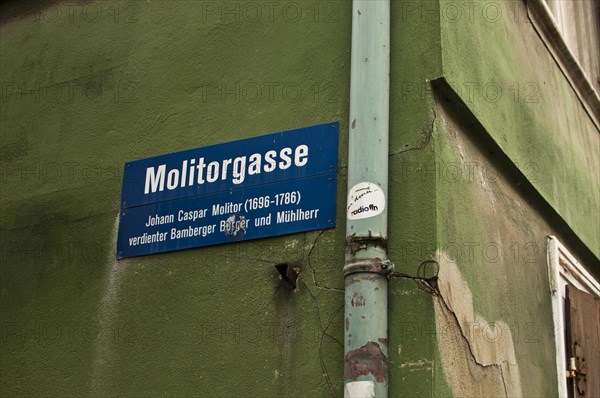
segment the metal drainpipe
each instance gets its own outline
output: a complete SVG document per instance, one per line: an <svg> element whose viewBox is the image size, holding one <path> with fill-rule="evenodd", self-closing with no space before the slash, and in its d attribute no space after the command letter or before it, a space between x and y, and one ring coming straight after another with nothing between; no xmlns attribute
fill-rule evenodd
<svg viewBox="0 0 600 398"><path fill-rule="evenodd" d="M353 0L349 146L348 169L347 236L346 256L344 269L345 287L345 356L344 361L345 397L387 397L388 386L387 295L388 275L394 267L387 259L387 197L388 175L390 14L390 0Z"/></svg>

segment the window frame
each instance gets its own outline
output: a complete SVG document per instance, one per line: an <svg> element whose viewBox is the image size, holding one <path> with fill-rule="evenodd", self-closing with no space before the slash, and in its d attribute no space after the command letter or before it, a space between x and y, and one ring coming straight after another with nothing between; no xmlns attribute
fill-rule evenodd
<svg viewBox="0 0 600 398"><path fill-rule="evenodd" d="M596 89L596 85L592 83L591 78L587 76L577 59L565 41L563 36L557 24L556 19L546 0L526 0L525 4L527 11L528 18L536 32L570 85L579 99L583 107L596 127L600 129L600 111L598 105L600 102L600 97Z"/></svg>
<svg viewBox="0 0 600 398"><path fill-rule="evenodd" d="M561 242L554 236L549 236L547 242L547 260L550 286L552 297L552 310L555 340L558 387L560 397L568 397L566 370L567 371L565 331L565 306L564 302L565 290L565 286L568 284L588 293L600 298L600 284L575 258Z"/></svg>

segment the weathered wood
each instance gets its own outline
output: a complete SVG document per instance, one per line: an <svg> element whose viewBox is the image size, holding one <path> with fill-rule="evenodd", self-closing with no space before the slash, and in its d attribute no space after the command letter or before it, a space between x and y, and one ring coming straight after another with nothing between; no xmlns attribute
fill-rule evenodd
<svg viewBox="0 0 600 398"><path fill-rule="evenodd" d="M575 358L578 370L576 378L573 380L575 397L600 397L600 300L589 294L570 286L566 286L566 292L569 324L568 325L569 342L568 355Z"/></svg>

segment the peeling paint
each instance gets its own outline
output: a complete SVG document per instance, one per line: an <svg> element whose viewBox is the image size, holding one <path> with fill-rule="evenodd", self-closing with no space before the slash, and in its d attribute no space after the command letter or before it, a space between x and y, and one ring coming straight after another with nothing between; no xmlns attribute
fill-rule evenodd
<svg viewBox="0 0 600 398"><path fill-rule="evenodd" d="M511 330L507 324L500 320L490 323L474 311L472 294L469 286L463 278L457 265L446 252L437 251L440 262L439 285L440 297L434 301L437 332L443 369L454 396L522 396L522 388ZM498 330L503 330L500 338L488 339L484 333L472 333L473 325L482 330L489 330L494 336L499 336Z"/></svg>
<svg viewBox="0 0 600 398"><path fill-rule="evenodd" d="M345 361L345 372L344 370L345 379L350 380L356 380L358 377L372 374L377 382L385 382L387 377L387 358L383 353L379 344L372 342L368 342L368 343L357 349L351 351L346 354Z"/></svg>
<svg viewBox="0 0 600 398"><path fill-rule="evenodd" d="M415 368L413 367L423 368L426 364L428 369L431 369L432 364L433 366L433 361L432 361L425 359L418 359L420 360L406 362L399 365L400 368Z"/></svg>
<svg viewBox="0 0 600 398"><path fill-rule="evenodd" d="M232 239L240 238L244 236L246 232L247 223L244 215L239 214L235 215L235 214L228 217L225 222L225 230L224 234L228 237Z"/></svg>
<svg viewBox="0 0 600 398"><path fill-rule="evenodd" d="M353 296L351 300L351 305L354 307L364 306L365 304L365 299L361 292L354 292Z"/></svg>

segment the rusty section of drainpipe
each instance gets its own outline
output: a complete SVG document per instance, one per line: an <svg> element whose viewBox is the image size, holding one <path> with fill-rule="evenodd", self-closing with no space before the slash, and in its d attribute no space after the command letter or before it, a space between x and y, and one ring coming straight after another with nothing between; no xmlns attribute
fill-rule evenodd
<svg viewBox="0 0 600 398"><path fill-rule="evenodd" d="M354 245L348 245L347 254L347 261L344 267L345 287L345 340L344 375L347 397L386 397L388 381L387 294L387 287L389 275L394 271L394 265L386 258L385 251L384 239L376 239L364 245L366 239L361 239L362 248L358 251L353 251Z"/></svg>

